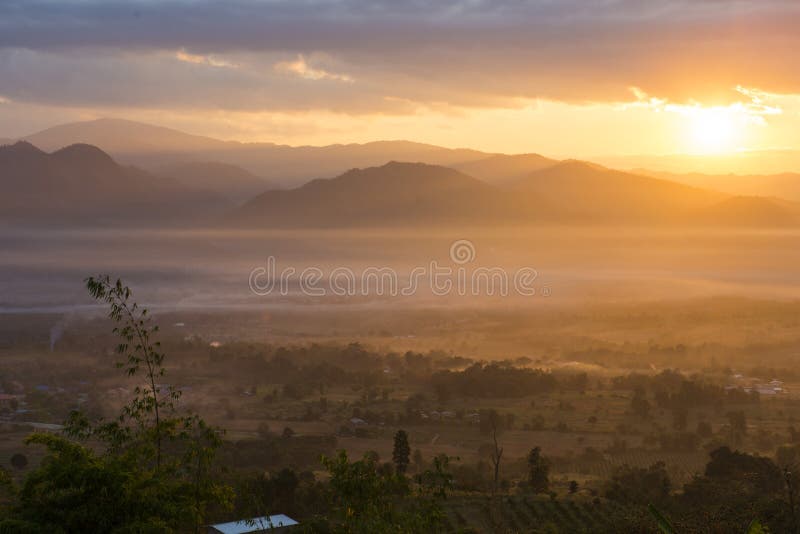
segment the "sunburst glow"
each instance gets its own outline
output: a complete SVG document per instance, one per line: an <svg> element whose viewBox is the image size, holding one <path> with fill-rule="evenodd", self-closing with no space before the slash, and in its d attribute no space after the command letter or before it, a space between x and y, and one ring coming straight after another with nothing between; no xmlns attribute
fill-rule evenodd
<svg viewBox="0 0 800 534"><path fill-rule="evenodd" d="M690 151L698 153L721 153L733 151L737 148L737 142L741 140L744 126L739 119L735 111L730 108L716 107L704 109L695 109L689 114L690 124Z"/></svg>

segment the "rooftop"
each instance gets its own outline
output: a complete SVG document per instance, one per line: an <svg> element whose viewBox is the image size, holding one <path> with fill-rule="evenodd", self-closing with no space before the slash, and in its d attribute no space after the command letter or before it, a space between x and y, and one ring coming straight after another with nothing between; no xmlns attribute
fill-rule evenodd
<svg viewBox="0 0 800 534"><path fill-rule="evenodd" d="M223 534L243 534L270 530L276 528L298 525L298 522L283 514L278 514L274 515L258 517L250 519L210 525L211 528Z"/></svg>

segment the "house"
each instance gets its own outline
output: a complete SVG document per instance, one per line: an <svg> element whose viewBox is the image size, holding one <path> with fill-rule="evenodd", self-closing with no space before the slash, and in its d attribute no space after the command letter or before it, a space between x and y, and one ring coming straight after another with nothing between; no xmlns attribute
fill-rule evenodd
<svg viewBox="0 0 800 534"><path fill-rule="evenodd" d="M207 534L243 534L269 532L286 532L290 531L300 523L283 514L276 515L265 516L242 520L216 524L208 526Z"/></svg>

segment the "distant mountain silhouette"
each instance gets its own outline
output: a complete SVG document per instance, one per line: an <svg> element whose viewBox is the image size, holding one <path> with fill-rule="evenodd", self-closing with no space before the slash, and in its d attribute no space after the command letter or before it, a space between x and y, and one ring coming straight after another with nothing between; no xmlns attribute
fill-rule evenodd
<svg viewBox="0 0 800 534"><path fill-rule="evenodd" d="M232 226L258 228L415 226L449 225L485 226L531 224L608 224L778 226L794 224L796 208L789 202L781 204L773 199L736 199L724 194L667 181L613 170L589 163L570 160L534 172L507 187L494 186L452 169L424 164L392 162L384 166L349 171L336 178L315 180L299 188L283 191L270 191L258 196L230 215L227 220Z"/></svg>
<svg viewBox="0 0 800 534"><path fill-rule="evenodd" d="M652 171L643 169L636 172L673 181L716 190L734 195L745 196L771 196L778 197L793 201L800 202L800 173L756 174L729 174L675 173Z"/></svg>
<svg viewBox="0 0 800 534"><path fill-rule="evenodd" d="M510 194L450 168L425 164L391 162L380 167L351 170L335 178L314 180L300 188L283 191L270 191L258 196L233 213L227 221L236 226L275 227L346 227L380 225L384 226L438 224L480 225L498 221L535 219L536 211Z"/></svg>
<svg viewBox="0 0 800 534"><path fill-rule="evenodd" d="M765 150L746 150L727 153L699 155L693 154L645 155L610 156L602 158L598 161L612 168L637 169L648 169L652 171L678 173L701 173L713 175L723 175L733 173L749 175L778 174L785 172L800 172L800 150L792 149L767 149Z"/></svg>
<svg viewBox="0 0 800 534"><path fill-rule="evenodd" d="M558 161L536 154L528 154L510 155L498 154L479 160L455 165L454 168L488 183L499 185L511 184L520 180L535 171L555 165Z"/></svg>
<svg viewBox="0 0 800 534"><path fill-rule="evenodd" d="M189 162L170 164L158 169L156 173L160 176L165 176L175 180L189 187L210 191L237 203L247 200L260 193L276 188L274 185L235 165L217 162Z"/></svg>
<svg viewBox="0 0 800 534"><path fill-rule="evenodd" d="M0 218L6 222L39 225L70 223L93 224L108 224L137 222L152 224L195 218L226 207L217 196L203 191L189 188L173 180L157 177L136 168L119 166L110 156L94 146L83 144L72 145L49 154L26 142L18 142L12 145L0 147L0 185L4 194L0 197Z"/></svg>
<svg viewBox="0 0 800 534"><path fill-rule="evenodd" d="M726 195L714 191L706 190L655 178L610 169L591 163L574 160L567 160L534 172L509 186L521 193L533 194L554 207L564 219L576 219L611 221L626 221L681 222L700 210L724 199Z"/></svg>
<svg viewBox="0 0 800 534"><path fill-rule="evenodd" d="M145 161L160 174L122 165L98 147L86 144L71 145L49 154L24 141L0 148L0 183L5 194L0 200L0 219L28 222L77 221L84 223L138 221L209 224L224 210L227 225L262 227L352 227L443 224L476 226L506 224L701 224L779 226L799 224L798 207L791 202L745 194L734 195L651 176L620 171L577 160L556 161L534 154L508 156L401 141L319 147L291 147L262 143L248 144L222 141L129 121L107 119L55 127L30 137L56 147L73 138L93 139L117 150L125 161ZM795 174L773 178L791 193ZM261 191L296 183L293 189ZM231 202L244 203L239 209L231 209ZM315 178L299 188L296 182ZM392 160L409 160L423 163L401 163Z"/></svg>
<svg viewBox="0 0 800 534"><path fill-rule="evenodd" d="M214 161L238 166L276 185L295 187L320 176L334 176L354 167L367 167L381 165L393 160L418 161L441 165L458 164L485 158L491 154L465 149L449 149L427 144L404 141L380 141L363 144L334 145L318 147L308 146L294 147L269 143L247 143L231 142L187 134L176 130L122 119L99 119L91 121L74 123L57 126L29 136L25 139L47 150L55 150L74 143L87 143L97 146L110 154L118 161L152 170L174 163Z"/></svg>
<svg viewBox="0 0 800 534"><path fill-rule="evenodd" d="M89 144L98 147L111 154L141 153L171 151L182 152L192 152L224 148L228 143L207 137L192 135L172 129L123 119L98 119L90 121L71 123L55 126L23 138L23 139L46 151L53 151L74 144Z"/></svg>

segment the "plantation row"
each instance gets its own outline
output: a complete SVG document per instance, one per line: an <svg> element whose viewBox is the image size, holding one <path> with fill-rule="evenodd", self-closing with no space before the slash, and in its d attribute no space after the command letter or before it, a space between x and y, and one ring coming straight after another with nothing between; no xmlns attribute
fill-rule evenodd
<svg viewBox="0 0 800 534"><path fill-rule="evenodd" d="M626 515L624 510L616 504L603 500L552 500L545 498L523 496L507 497L498 497L493 506L491 498L483 497L454 497L447 504L448 511L448 527L455 532L465 532L551 533L561 532L580 533L617 533L623 527Z"/></svg>
<svg viewBox="0 0 800 534"><path fill-rule="evenodd" d="M625 465L632 467L646 468L658 461L663 461L672 481L679 484L689 481L695 474L703 472L708 455L704 452L676 453L640 450L630 450L621 453L605 454L596 458L577 458L559 461L554 466L554 474L577 474L604 479L610 478L617 469Z"/></svg>

